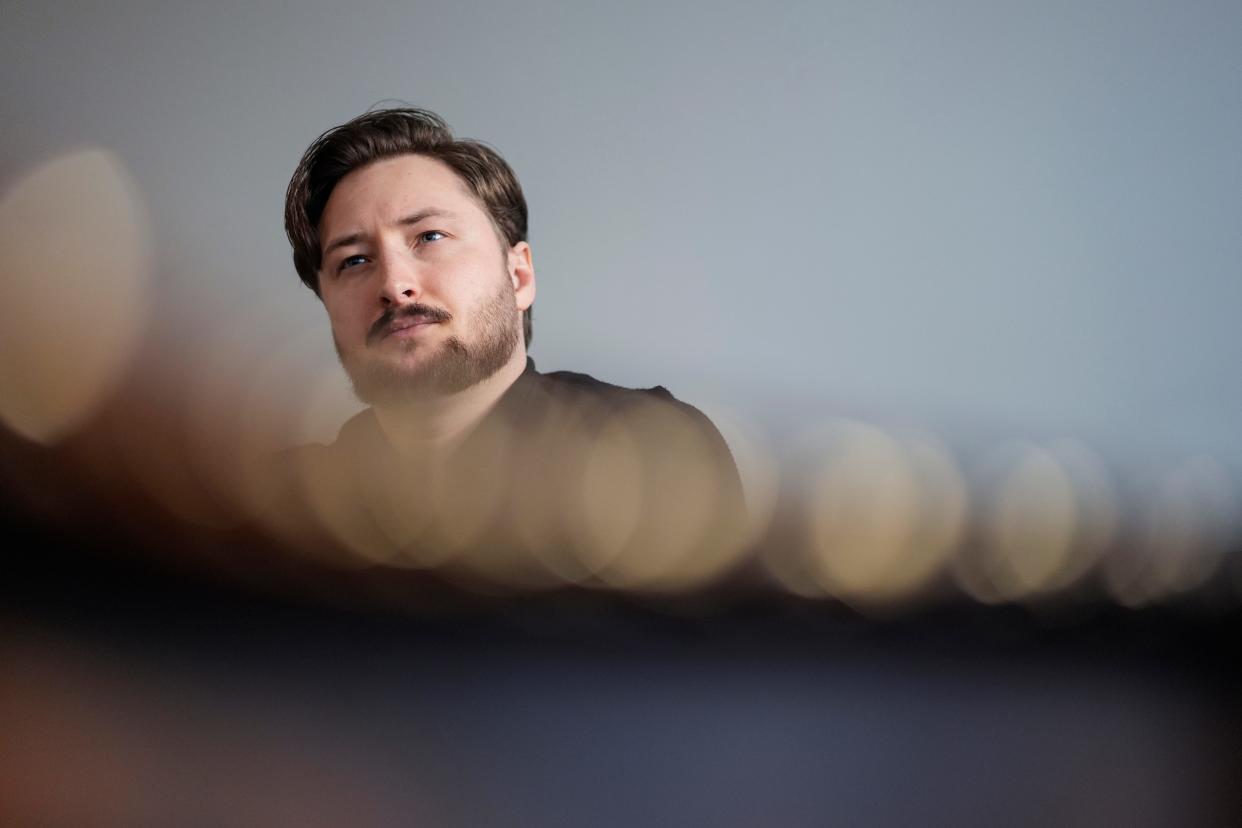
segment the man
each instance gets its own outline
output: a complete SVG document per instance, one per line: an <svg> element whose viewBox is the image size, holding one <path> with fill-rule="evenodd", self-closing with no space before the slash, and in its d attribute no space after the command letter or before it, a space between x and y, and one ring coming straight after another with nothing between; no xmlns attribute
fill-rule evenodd
<svg viewBox="0 0 1242 828"><path fill-rule="evenodd" d="M708 419L661 388L633 392L570 372L540 374L529 357L536 278L527 232L527 207L517 178L501 156L482 143L456 139L442 119L424 109L375 110L324 133L307 149L292 178L286 196L285 221L297 273L324 303L338 354L358 397L371 407L347 422L333 445L296 450L309 509L351 551L373 560L467 571L486 580L529 585L570 581L659 588L716 574L735 558L744 530L741 488L728 448Z"/></svg>

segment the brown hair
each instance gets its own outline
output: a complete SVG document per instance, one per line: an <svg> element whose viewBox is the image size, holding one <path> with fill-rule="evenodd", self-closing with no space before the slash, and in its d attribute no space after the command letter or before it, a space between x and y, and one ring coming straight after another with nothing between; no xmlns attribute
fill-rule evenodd
<svg viewBox="0 0 1242 828"><path fill-rule="evenodd" d="M479 141L455 139L447 123L433 112L415 108L375 109L323 133L305 151L289 183L285 204L285 228L293 250L294 266L301 280L319 296L318 272L323 260L318 227L324 208L336 184L349 173L378 160L412 153L436 159L450 167L485 208L496 230L509 247L527 239L528 210L521 188L513 170L496 151ZM532 339L531 309L523 313L523 332L527 347Z"/></svg>

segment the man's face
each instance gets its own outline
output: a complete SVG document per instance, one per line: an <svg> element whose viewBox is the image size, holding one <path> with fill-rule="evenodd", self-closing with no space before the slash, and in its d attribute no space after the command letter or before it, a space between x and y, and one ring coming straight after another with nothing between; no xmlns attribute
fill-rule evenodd
<svg viewBox="0 0 1242 828"><path fill-rule="evenodd" d="M484 208L449 167L440 161L415 154L378 161L342 177L328 200L319 225L323 255L319 278L320 294L329 317L337 351L360 399L370 403L413 401L428 394L453 394L488 378L514 358L521 336L521 314L534 300L534 278L529 248L524 241L510 249L500 238Z"/></svg>

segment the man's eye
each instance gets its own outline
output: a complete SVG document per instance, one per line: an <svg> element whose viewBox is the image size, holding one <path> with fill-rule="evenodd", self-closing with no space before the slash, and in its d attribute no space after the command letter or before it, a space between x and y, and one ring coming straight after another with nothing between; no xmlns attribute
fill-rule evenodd
<svg viewBox="0 0 1242 828"><path fill-rule="evenodd" d="M420 241L427 242L433 242L446 237L442 231L430 230L419 234Z"/></svg>
<svg viewBox="0 0 1242 828"><path fill-rule="evenodd" d="M357 266L366 262L366 257L361 255L354 255L344 258L338 265L338 272Z"/></svg>

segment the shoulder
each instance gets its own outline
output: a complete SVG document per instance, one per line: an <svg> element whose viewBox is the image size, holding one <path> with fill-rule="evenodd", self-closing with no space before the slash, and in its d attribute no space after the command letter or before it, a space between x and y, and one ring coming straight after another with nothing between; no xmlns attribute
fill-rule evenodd
<svg viewBox="0 0 1242 828"><path fill-rule="evenodd" d="M526 398L548 400L554 405L567 406L578 410L581 415L591 418L604 418L644 411L660 411L677 412L714 431L709 419L696 408L676 398L666 387L659 385L646 388L630 388L603 381L584 373L569 371L557 371L544 374L533 374L529 379L538 392Z"/></svg>
<svg viewBox="0 0 1242 828"><path fill-rule="evenodd" d="M614 398L619 401L637 398L633 395L643 395L670 400L674 399L671 393L662 385L644 389L634 389L608 383L584 373L569 371L557 371L553 372L534 374L536 378L550 388Z"/></svg>
<svg viewBox="0 0 1242 828"><path fill-rule="evenodd" d="M750 538L750 526L739 474L729 447L712 421L701 410L675 397L665 386L633 389L601 381L583 373L561 371L535 377L544 393L528 399L549 401L530 422L554 423L554 428L543 427L532 451L540 456L528 466L539 471L528 479L536 481L534 500L551 496L563 509L573 533L572 543L603 583L659 588L708 581L733 567Z"/></svg>
<svg viewBox="0 0 1242 828"><path fill-rule="evenodd" d="M559 371L540 375L553 389L560 389L565 393L598 400L607 408L616 411L627 411L633 409L668 410L678 412L700 427L718 436L718 432L709 418L696 407L677 398L663 384L645 388L629 388L602 381L586 374L568 371Z"/></svg>
<svg viewBox="0 0 1242 828"><path fill-rule="evenodd" d="M543 393L535 396L551 400L551 407L564 406L574 410L577 421L588 424L588 428L615 425L625 431L637 443L665 458L695 458L699 466L708 468L721 484L740 499L740 485L734 460L726 442L712 421L698 408L677 398L663 385L646 388L628 388L599 380L587 374L569 371L557 371L544 374L533 373L526 375Z"/></svg>

